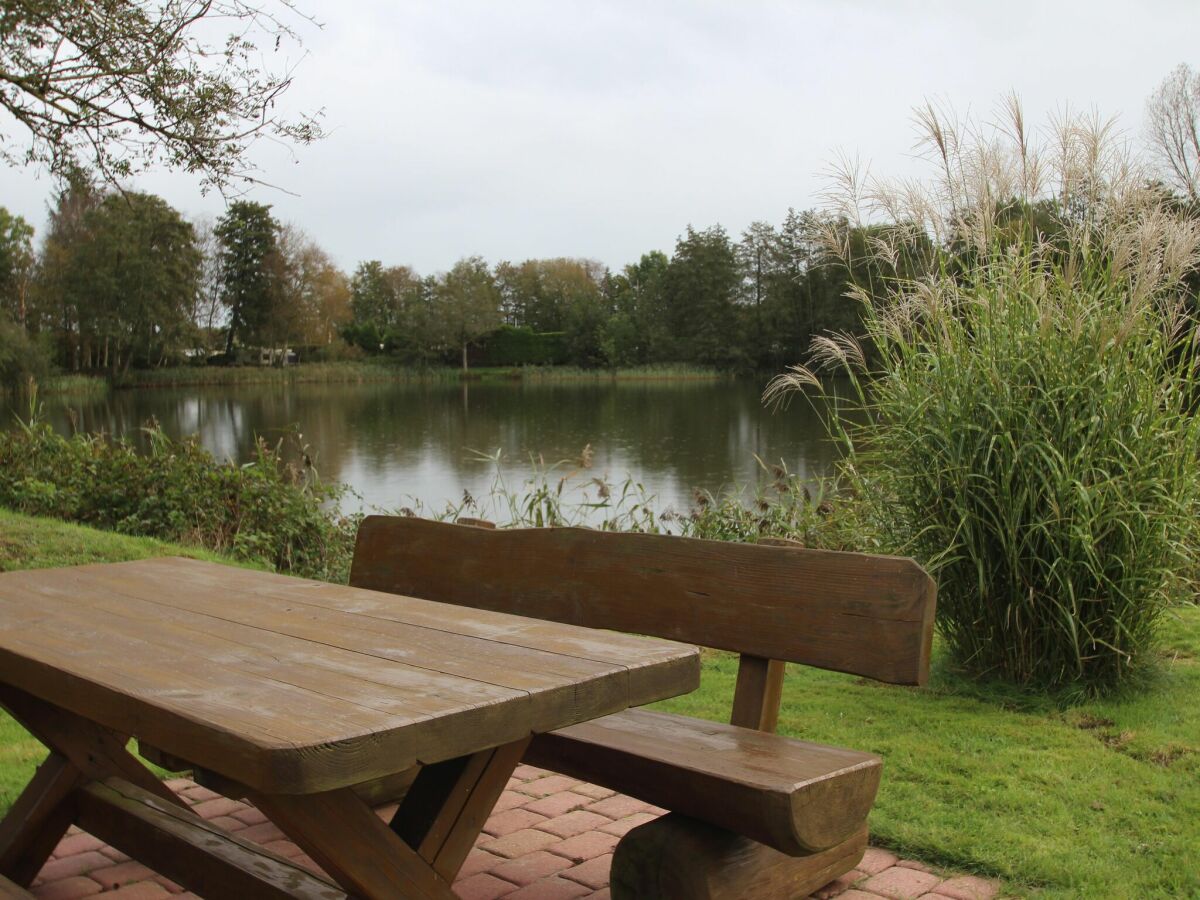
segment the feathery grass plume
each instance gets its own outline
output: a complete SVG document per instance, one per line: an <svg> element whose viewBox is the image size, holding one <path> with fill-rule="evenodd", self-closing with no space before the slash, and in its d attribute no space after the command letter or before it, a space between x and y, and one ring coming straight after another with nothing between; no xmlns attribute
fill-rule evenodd
<svg viewBox="0 0 1200 900"><path fill-rule="evenodd" d="M939 582L938 625L957 661L968 670L1021 683L1090 693L1115 687L1150 661L1157 622L1185 588L1182 575L1196 571L1200 496L1195 329L1183 279L1200 264L1200 224L1154 185L1110 120L1064 111L1040 132L1031 133L1018 100L1009 96L990 123L979 123L928 104L916 112L919 146L933 173L929 180L894 182L871 177L859 166L843 167L832 182L832 211L853 227L870 227L876 239L864 244L884 276L853 291L864 307L865 337L830 335L814 340L810 366L793 368L770 383L765 399L777 403L793 390L821 394L820 371L836 370L850 376L857 417L827 420L845 451L842 475L864 506L872 533L931 567ZM829 250L854 272L863 262L846 256L853 243L844 229L830 232ZM933 252L904 254L923 237Z"/></svg>

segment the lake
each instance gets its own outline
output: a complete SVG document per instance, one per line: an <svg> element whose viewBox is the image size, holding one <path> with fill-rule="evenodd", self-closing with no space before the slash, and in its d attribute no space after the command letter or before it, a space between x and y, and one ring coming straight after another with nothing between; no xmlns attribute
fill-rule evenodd
<svg viewBox="0 0 1200 900"><path fill-rule="evenodd" d="M139 428L153 416L171 437L194 435L218 458L243 461L252 453L257 435L273 443L283 437L293 454L305 444L321 478L348 484L358 496L343 501L343 508L392 510L420 505L437 510L462 501L465 491L480 499L489 494L499 471L510 488L521 488L536 470L532 459L555 480L570 473L569 488L578 500L584 490L594 500L593 477L619 483L628 477L642 484L657 510L688 511L695 491L752 485L764 474L755 457L810 479L828 473L836 457L816 413L803 398L778 413L764 408L760 400L763 381L605 381L555 383L505 382L257 385L120 390L98 398L47 398L43 416L64 434L74 427L142 440ZM6 427L14 422L12 406L0 410Z"/></svg>

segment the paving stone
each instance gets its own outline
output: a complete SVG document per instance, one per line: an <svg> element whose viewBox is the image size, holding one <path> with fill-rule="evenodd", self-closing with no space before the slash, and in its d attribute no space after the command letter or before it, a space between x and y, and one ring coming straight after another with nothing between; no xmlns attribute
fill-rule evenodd
<svg viewBox="0 0 1200 900"><path fill-rule="evenodd" d="M547 771L524 764L520 764L515 769L512 777L523 781L527 781L543 777L547 775Z"/></svg>
<svg viewBox="0 0 1200 900"><path fill-rule="evenodd" d="M269 821L244 828L239 833L239 837L248 840L261 844L265 844L286 838L274 823Z"/></svg>
<svg viewBox="0 0 1200 900"><path fill-rule="evenodd" d="M547 821L547 817L522 808L516 808L490 817L484 825L483 831L494 837L502 837L513 832L539 825Z"/></svg>
<svg viewBox="0 0 1200 900"><path fill-rule="evenodd" d="M520 888L516 891L505 896L513 900L571 900L591 893L590 889L576 882L554 876Z"/></svg>
<svg viewBox="0 0 1200 900"><path fill-rule="evenodd" d="M196 784L195 783L181 791L182 796L197 803L217 799L226 799L215 792Z"/></svg>
<svg viewBox="0 0 1200 900"><path fill-rule="evenodd" d="M659 818L657 814L645 813L638 813L623 818L603 826L598 829L606 833L621 837L636 827Z"/></svg>
<svg viewBox="0 0 1200 900"><path fill-rule="evenodd" d="M523 829L481 844L479 848L509 859L544 849L549 845L557 843L560 839L554 835L534 829Z"/></svg>
<svg viewBox="0 0 1200 900"><path fill-rule="evenodd" d="M90 877L96 880L108 890L143 881L153 880L156 873L141 863L131 860L116 865L112 865L89 872Z"/></svg>
<svg viewBox="0 0 1200 900"><path fill-rule="evenodd" d="M302 852L296 844L285 838L261 844L264 849L277 855L290 859Z"/></svg>
<svg viewBox="0 0 1200 900"><path fill-rule="evenodd" d="M527 803L531 802L531 798L527 795L519 793L515 791L505 791L498 800L492 811L492 816L506 811L510 809L520 807Z"/></svg>
<svg viewBox="0 0 1200 900"><path fill-rule="evenodd" d="M880 900L881 895L857 889L853 889L837 896L837 900Z"/></svg>
<svg viewBox="0 0 1200 900"><path fill-rule="evenodd" d="M104 894L104 900L158 900L172 896L170 892L160 885L152 881L145 881L129 885Z"/></svg>
<svg viewBox="0 0 1200 900"><path fill-rule="evenodd" d="M129 856L113 847L106 845L100 852L114 862L124 862L129 860Z"/></svg>
<svg viewBox="0 0 1200 900"><path fill-rule="evenodd" d="M931 872L933 871L931 867L919 861L906 859L901 859L895 864L901 867L908 868L924 872Z"/></svg>
<svg viewBox="0 0 1200 900"><path fill-rule="evenodd" d="M106 856L96 851L89 851L46 862L38 876L39 881L46 883L75 876L87 874L94 870L112 866L114 862Z"/></svg>
<svg viewBox="0 0 1200 900"><path fill-rule="evenodd" d="M505 861L504 858L477 848L471 850L459 871L457 878L464 879L481 872L487 871Z"/></svg>
<svg viewBox="0 0 1200 900"><path fill-rule="evenodd" d="M269 820L261 811L254 807L247 807L231 814L246 826L251 826L261 824Z"/></svg>
<svg viewBox="0 0 1200 900"><path fill-rule="evenodd" d="M609 884L613 854L609 853L588 860L567 870L560 873L562 877L577 881L594 890L601 889L606 889Z"/></svg>
<svg viewBox="0 0 1200 900"><path fill-rule="evenodd" d="M31 893L42 900L76 900L98 893L102 890L100 884L83 874L43 884L31 889Z"/></svg>
<svg viewBox="0 0 1200 900"><path fill-rule="evenodd" d="M242 832L247 826L241 820L230 815L222 815L208 820L211 824L228 832Z"/></svg>
<svg viewBox="0 0 1200 900"><path fill-rule="evenodd" d="M247 808L241 802L219 796L204 800L192 807L192 812L204 818L209 819L224 816L229 816L238 811Z"/></svg>
<svg viewBox="0 0 1200 900"><path fill-rule="evenodd" d="M504 881L486 873L480 873L468 878L455 882L453 886L454 892L460 900L492 900L509 895L517 889L516 885Z"/></svg>
<svg viewBox="0 0 1200 900"><path fill-rule="evenodd" d="M600 800L615 796L615 791L596 785L584 783L571 788L573 792L581 794L595 800Z"/></svg>
<svg viewBox="0 0 1200 900"><path fill-rule="evenodd" d="M607 887L588 895L587 900L611 900L611 895L610 891Z"/></svg>
<svg viewBox="0 0 1200 900"><path fill-rule="evenodd" d="M169 779L164 781L164 785L174 792L178 793L188 788L196 786L194 781L188 778L182 777Z"/></svg>
<svg viewBox="0 0 1200 900"><path fill-rule="evenodd" d="M106 845L103 841L85 832L82 832L62 839L55 849L54 856L58 859L84 852L102 850Z"/></svg>
<svg viewBox="0 0 1200 900"><path fill-rule="evenodd" d="M818 900L826 900L839 895L850 889L858 882L867 877L865 872L857 870L851 870L813 893L812 897Z"/></svg>
<svg viewBox="0 0 1200 900"><path fill-rule="evenodd" d="M543 797L563 791L569 790L580 783L579 781L562 775L553 774L524 783L517 789L522 793L537 797Z"/></svg>
<svg viewBox="0 0 1200 900"><path fill-rule="evenodd" d="M577 862L581 862L612 852L619 841L618 837L604 832L596 831L584 833L546 847L547 850Z"/></svg>
<svg viewBox="0 0 1200 900"><path fill-rule="evenodd" d="M323 871L317 863L310 857L306 854L302 852L291 857L291 861L307 869L314 874L323 875Z"/></svg>
<svg viewBox="0 0 1200 900"><path fill-rule="evenodd" d="M999 886L996 882L975 876L959 876L946 881L937 887L938 892L955 900L992 900L999 892Z"/></svg>
<svg viewBox="0 0 1200 900"><path fill-rule="evenodd" d="M922 872L909 868L894 866L866 880L862 886L863 890L876 893L894 900L914 900L926 893L930 892L942 882L941 878L931 873Z"/></svg>
<svg viewBox="0 0 1200 900"><path fill-rule="evenodd" d="M613 823L606 817L583 810L577 810L547 820L536 826L541 830L554 834L562 838L567 838L590 831L598 830L603 826L612 827Z"/></svg>
<svg viewBox="0 0 1200 900"><path fill-rule="evenodd" d="M588 811L604 815L611 819L616 820L635 814L651 812L654 808L647 804L634 798L622 795L614 795L612 797L594 802L587 806Z"/></svg>
<svg viewBox="0 0 1200 900"><path fill-rule="evenodd" d="M899 859L896 855L882 849L869 847L865 852L863 859L857 864L856 868L870 875L875 875L895 865Z"/></svg>
<svg viewBox="0 0 1200 900"><path fill-rule="evenodd" d="M556 817L588 805L594 801L587 797L570 790L552 794L525 803L524 809L549 817Z"/></svg>
<svg viewBox="0 0 1200 900"><path fill-rule="evenodd" d="M571 862L565 858L543 851L538 851L505 861L489 871L494 876L521 886L528 885L571 866Z"/></svg>

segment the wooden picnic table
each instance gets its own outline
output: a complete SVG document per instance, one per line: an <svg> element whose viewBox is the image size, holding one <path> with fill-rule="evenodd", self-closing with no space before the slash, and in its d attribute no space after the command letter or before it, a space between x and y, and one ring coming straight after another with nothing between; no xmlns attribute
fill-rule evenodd
<svg viewBox="0 0 1200 900"><path fill-rule="evenodd" d="M690 646L179 558L0 574L0 703L51 751L0 827L0 874L28 885L72 821L195 892L212 897L452 897L449 887L532 736L692 690L698 685L698 651ZM158 760L186 761L208 784L249 799L328 873L330 882L195 817L127 748L131 735ZM354 787L421 766L390 825L378 818Z"/></svg>

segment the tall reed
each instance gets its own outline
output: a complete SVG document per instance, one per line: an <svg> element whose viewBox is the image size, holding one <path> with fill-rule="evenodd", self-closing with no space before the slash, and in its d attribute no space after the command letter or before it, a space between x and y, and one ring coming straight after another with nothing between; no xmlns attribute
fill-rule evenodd
<svg viewBox="0 0 1200 900"><path fill-rule="evenodd" d="M928 107L919 116L937 174L927 182L882 183L842 172L839 211L852 220L884 219L901 224L876 228L872 253L894 272L905 253L914 275L858 288L854 295L865 307L866 334L818 337L810 365L796 367L771 383L767 398L778 399L795 390L822 392L815 370L830 367L850 374L860 417L829 419L846 452L844 474L889 550L913 554L934 572L939 584L938 625L957 661L973 672L995 674L1019 683L1101 692L1126 679L1150 659L1157 624L1196 562L1199 428L1196 417L1196 349L1182 279L1197 263L1200 227L1174 213L1104 122L1065 118L1039 140L1027 134L1019 105L1013 101L999 126L964 125ZM933 248L919 266L912 266L913 247Z"/></svg>

